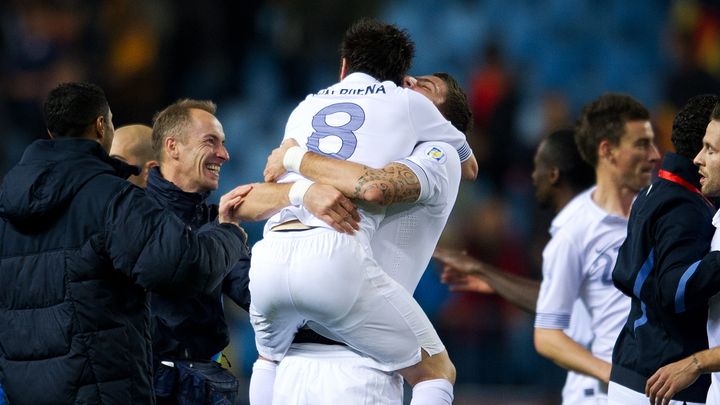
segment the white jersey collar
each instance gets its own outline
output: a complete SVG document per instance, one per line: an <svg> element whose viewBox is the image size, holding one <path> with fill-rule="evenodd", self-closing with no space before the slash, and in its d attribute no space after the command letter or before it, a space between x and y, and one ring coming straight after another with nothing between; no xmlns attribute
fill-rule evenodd
<svg viewBox="0 0 720 405"><path fill-rule="evenodd" d="M356 82L361 83L381 83L377 79L367 74L359 72L355 72L346 76L340 83L354 83Z"/></svg>

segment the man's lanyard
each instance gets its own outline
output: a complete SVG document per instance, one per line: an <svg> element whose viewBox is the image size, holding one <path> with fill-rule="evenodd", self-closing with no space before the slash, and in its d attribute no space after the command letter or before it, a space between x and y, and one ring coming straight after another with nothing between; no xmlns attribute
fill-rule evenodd
<svg viewBox="0 0 720 405"><path fill-rule="evenodd" d="M677 175L671 172L661 169L658 172L658 177L659 177L672 182L680 185L690 191L697 194L702 197L706 204L714 210L715 208L711 201L696 187L684 179Z"/></svg>

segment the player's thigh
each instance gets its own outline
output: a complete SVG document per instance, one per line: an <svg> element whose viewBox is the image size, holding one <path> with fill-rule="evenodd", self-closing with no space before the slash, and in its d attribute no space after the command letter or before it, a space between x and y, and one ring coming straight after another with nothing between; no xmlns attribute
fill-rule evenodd
<svg viewBox="0 0 720 405"><path fill-rule="evenodd" d="M288 270L292 260L293 243L285 238L275 238L271 236L259 241L253 245L249 273L249 288L254 306L259 311L263 313L275 307L285 305L291 301L287 289L282 287L287 284Z"/></svg>
<svg viewBox="0 0 720 405"><path fill-rule="evenodd" d="M364 276L364 257L366 252L354 236L342 234L331 230L317 231L302 232L312 236L297 245L298 250L289 272L288 287L293 304L307 319L320 323L333 323L346 316L350 312L362 291Z"/></svg>
<svg viewBox="0 0 720 405"><path fill-rule="evenodd" d="M269 237L260 241L254 246L251 262L249 286L252 298L249 311L251 324L255 333L256 347L260 355L271 360L279 361L289 347L298 328L304 324L305 320L294 306L287 287L288 271L290 266L294 244L289 239Z"/></svg>
<svg viewBox="0 0 720 405"><path fill-rule="evenodd" d="M421 348L432 356L445 350L432 324L420 306L408 292L381 269L369 255L363 259L365 273L361 290L352 309L346 316L331 324L322 325L337 334L340 339L383 364L386 370L397 370L419 363Z"/></svg>

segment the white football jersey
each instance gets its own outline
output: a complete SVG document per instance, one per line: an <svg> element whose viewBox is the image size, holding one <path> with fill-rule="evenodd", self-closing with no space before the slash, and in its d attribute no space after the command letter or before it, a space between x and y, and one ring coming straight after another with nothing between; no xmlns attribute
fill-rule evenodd
<svg viewBox="0 0 720 405"><path fill-rule="evenodd" d="M594 403L598 384L598 380L589 376L569 370L562 391L562 405L581 405L585 403ZM569 327L564 331L569 337L584 347L590 348L594 336L591 330L591 323L590 316L583 302L578 298L574 303ZM553 236L563 227L572 221L575 216L581 211L583 206L582 199L573 199L565 205L552 220L549 231L550 235Z"/></svg>
<svg viewBox="0 0 720 405"><path fill-rule="evenodd" d="M570 326L571 313L576 300L581 299L590 314L592 331L594 338L591 347L593 355L608 362L611 361L613 346L630 310L630 299L614 287L612 280L612 271L617 258L618 251L626 236L627 230L627 219L609 214L595 204L591 197L595 187L576 196L573 200L580 204L571 220L554 235L543 252L543 279L538 299L535 327L549 329L566 329Z"/></svg>
<svg viewBox="0 0 720 405"><path fill-rule="evenodd" d="M708 319L707 327L709 348L720 346L720 294L717 294L709 300ZM707 404L720 404L720 372L713 372L711 375L711 385L708 392ZM717 211L712 220L713 225L716 227L716 231L712 239L710 249L714 251L720 250L720 210Z"/></svg>
<svg viewBox="0 0 720 405"><path fill-rule="evenodd" d="M399 204L390 206L371 243L372 254L384 270L396 281L412 294L428 264L454 205L458 192L461 175L458 155L447 143L427 142L418 145L411 156L398 162L405 164L415 173L421 184L421 195L414 204Z"/></svg>
<svg viewBox="0 0 720 405"><path fill-rule="evenodd" d="M339 83L308 96L292 113L286 125L285 138L293 138L303 147L311 151L342 160L348 160L376 168L380 168L393 161L409 156L417 143L427 141L441 141L449 144L458 151L461 161L470 157L471 152L464 135L452 126L426 97L414 91L402 88L389 81L380 82L363 73L352 73ZM265 229L296 218L308 226L329 227L326 223L316 218L301 206L292 206L283 209L267 221ZM386 211L376 206L361 205L361 218L359 237L368 244ZM289 173L279 181L294 181L302 177L297 174Z"/></svg>
<svg viewBox="0 0 720 405"><path fill-rule="evenodd" d="M568 370L566 380L562 390L562 405L581 405L587 404L597 405L597 400L595 395L598 391L599 385L599 380L590 376L570 370ZM590 349L594 337L591 331L591 321L590 316L583 302L578 298L574 304L569 328L564 331L569 337L584 347Z"/></svg>

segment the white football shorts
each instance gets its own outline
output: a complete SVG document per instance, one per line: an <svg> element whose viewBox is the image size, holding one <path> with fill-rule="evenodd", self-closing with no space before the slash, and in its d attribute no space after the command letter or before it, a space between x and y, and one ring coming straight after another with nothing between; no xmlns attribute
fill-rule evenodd
<svg viewBox="0 0 720 405"><path fill-rule="evenodd" d="M445 350L429 319L411 295L383 271L371 256L369 248L359 242L355 236L339 233L326 228L315 228L310 230L286 232L268 232L263 240L256 243L252 250L249 286L252 298L250 309L251 322L255 331L258 353L269 360L280 361L290 346L298 328L306 324L321 335L342 342L382 363L382 370L394 371L416 364L421 360L421 348L431 356Z"/></svg>

